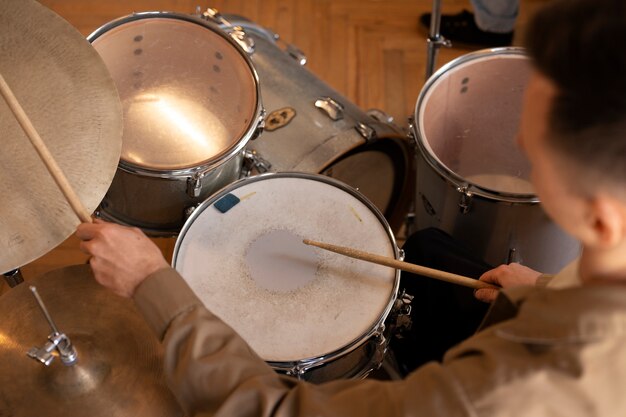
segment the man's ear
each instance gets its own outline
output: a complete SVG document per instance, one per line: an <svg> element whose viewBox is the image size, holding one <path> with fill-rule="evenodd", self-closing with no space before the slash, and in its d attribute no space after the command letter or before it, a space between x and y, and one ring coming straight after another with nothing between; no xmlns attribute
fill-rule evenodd
<svg viewBox="0 0 626 417"><path fill-rule="evenodd" d="M626 237L626 207L617 200L605 194L600 194L593 197L589 202L588 222L587 226L590 232L592 241L591 244L599 248L606 249L613 247L623 242Z"/></svg>

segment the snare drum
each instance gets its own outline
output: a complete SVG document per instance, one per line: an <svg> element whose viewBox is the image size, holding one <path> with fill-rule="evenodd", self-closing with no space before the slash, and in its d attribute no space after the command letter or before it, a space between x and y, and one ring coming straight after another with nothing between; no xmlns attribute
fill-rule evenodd
<svg viewBox="0 0 626 417"><path fill-rule="evenodd" d="M294 171L323 174L337 179L357 189L382 211L394 230L398 229L403 222L411 199L414 185L413 158L405 132L388 121L383 112L372 112L368 114L322 81L303 66L306 60L301 51L279 40L277 35L268 30L237 16L228 16L228 22L241 27L254 43L253 51L250 56L259 76L264 105L267 112L265 130L257 140L250 142L248 149L255 153L252 172L275 172Z"/></svg>
<svg viewBox="0 0 626 417"><path fill-rule="evenodd" d="M337 181L321 175L301 173L280 173L255 176L233 183L201 204L184 225L176 242L172 263L207 307L237 331L265 361L277 371L316 383L341 378L361 378L379 366L388 344L384 335L385 321L395 301L400 275L396 270L342 256L303 244L301 239L306 238L352 247L395 258L399 257L393 234L381 213L359 193Z"/></svg>
<svg viewBox="0 0 626 417"><path fill-rule="evenodd" d="M519 262L540 271L550 273L558 271L578 254L580 245L548 219L540 206L529 179L530 166L517 146L515 138L517 133L524 89L531 72L530 61L520 48L498 48L468 54L448 63L430 78L419 96L415 111L413 132L419 149L416 188L416 225L420 229L434 226L444 230L473 250L474 255L493 265L512 262Z"/></svg>
<svg viewBox="0 0 626 417"><path fill-rule="evenodd" d="M124 130L121 160L115 178L101 205L100 214L107 219L140 227L150 235L173 235L180 230L190 210L215 191L239 178L245 144L258 133L262 112L257 75L247 55L231 37L214 24L190 15L161 12L147 12L130 15L106 24L87 37L106 64L117 86L124 109Z"/></svg>

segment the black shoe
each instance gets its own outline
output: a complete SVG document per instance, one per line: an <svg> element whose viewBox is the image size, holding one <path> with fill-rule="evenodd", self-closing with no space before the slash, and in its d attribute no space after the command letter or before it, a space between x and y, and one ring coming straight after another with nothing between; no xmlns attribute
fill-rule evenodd
<svg viewBox="0 0 626 417"><path fill-rule="evenodd" d="M503 33L499 33L483 31L476 25L473 13L463 9L461 13L454 15L441 15L440 35L453 42L457 42L462 44L483 46L490 47L511 45L513 38L513 32ZM420 16L420 24L430 31L431 13L427 13Z"/></svg>

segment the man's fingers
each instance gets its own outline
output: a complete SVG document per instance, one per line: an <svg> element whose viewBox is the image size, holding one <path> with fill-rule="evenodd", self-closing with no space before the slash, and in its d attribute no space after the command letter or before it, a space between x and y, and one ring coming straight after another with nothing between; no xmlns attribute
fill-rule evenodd
<svg viewBox="0 0 626 417"><path fill-rule="evenodd" d="M80 239L84 241L93 239L100 229L101 229L102 225L93 223L81 223L77 228L75 235Z"/></svg>
<svg viewBox="0 0 626 417"><path fill-rule="evenodd" d="M489 303L493 301L497 297L498 293L498 290L494 289L484 288L483 289L479 289L474 292L474 297L481 301Z"/></svg>

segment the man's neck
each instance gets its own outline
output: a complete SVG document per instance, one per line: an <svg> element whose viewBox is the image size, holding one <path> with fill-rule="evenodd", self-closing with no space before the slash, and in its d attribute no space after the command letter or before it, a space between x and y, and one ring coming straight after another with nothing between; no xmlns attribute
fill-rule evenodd
<svg viewBox="0 0 626 417"><path fill-rule="evenodd" d="M584 283L617 283L626 284L626 243L613 248L607 249L588 248L588 247L583 248L582 254L580 260L580 274L581 278Z"/></svg>

